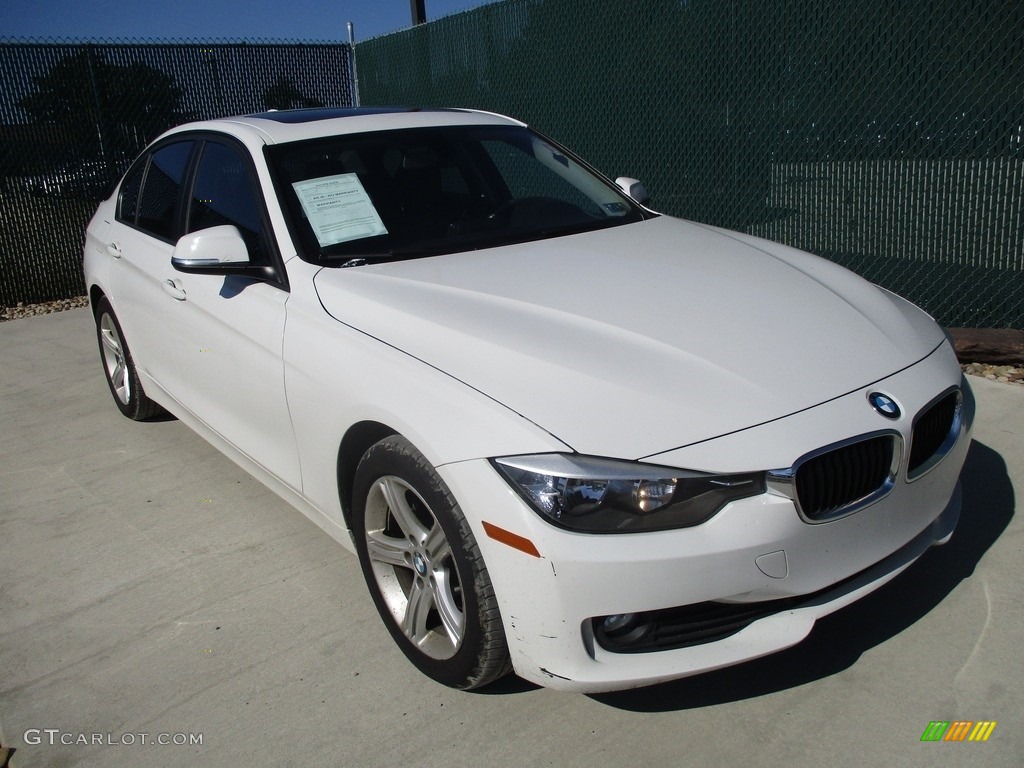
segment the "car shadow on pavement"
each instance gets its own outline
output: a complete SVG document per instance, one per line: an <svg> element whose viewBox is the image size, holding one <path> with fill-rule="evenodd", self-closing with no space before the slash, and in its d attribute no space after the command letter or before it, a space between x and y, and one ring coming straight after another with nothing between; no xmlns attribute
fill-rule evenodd
<svg viewBox="0 0 1024 768"><path fill-rule="evenodd" d="M819 621L809 636L798 645L767 657L717 671L651 687L591 696L594 700L619 709L642 712L683 710L748 699L792 688L836 674L852 666L862 654L907 629L939 605L958 584L971 575L980 559L1008 526L1015 513L1014 490L1001 454L976 441L972 443L961 478L964 493L961 517L953 537L947 545L930 549L921 559L893 581L863 599Z"/></svg>
<svg viewBox="0 0 1024 768"><path fill-rule="evenodd" d="M149 424L153 424L170 422L179 420L176 416L165 410L147 419L142 423Z"/></svg>

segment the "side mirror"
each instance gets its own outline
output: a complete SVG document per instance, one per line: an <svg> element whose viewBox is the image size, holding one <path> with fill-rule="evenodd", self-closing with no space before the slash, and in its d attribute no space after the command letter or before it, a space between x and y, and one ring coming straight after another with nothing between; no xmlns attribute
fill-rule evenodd
<svg viewBox="0 0 1024 768"><path fill-rule="evenodd" d="M184 236L178 240L172 255L172 266L180 271L201 270L226 266L237 266L249 263L249 254L245 243L238 228L232 225L223 225L201 230Z"/></svg>
<svg viewBox="0 0 1024 768"><path fill-rule="evenodd" d="M225 276L239 276L286 287L285 280L274 267L267 264L253 264L245 242L238 228L232 225L221 225L197 231L184 236L178 240L171 257L171 266L179 272Z"/></svg>
<svg viewBox="0 0 1024 768"><path fill-rule="evenodd" d="M643 183L635 178L624 177L618 177L615 181L616 185L627 195L638 203L643 204L647 203L651 199Z"/></svg>

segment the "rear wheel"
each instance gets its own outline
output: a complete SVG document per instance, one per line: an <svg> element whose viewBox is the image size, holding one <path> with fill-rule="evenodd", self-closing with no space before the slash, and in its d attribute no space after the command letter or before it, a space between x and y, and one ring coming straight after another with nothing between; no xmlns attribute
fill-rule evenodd
<svg viewBox="0 0 1024 768"><path fill-rule="evenodd" d="M375 444L364 456L357 469L354 482L353 515L355 541L363 573L376 606L393 638L408 658L426 675L452 688L469 689L484 686L511 670L504 632L491 583L472 532L453 496L424 457L404 438L393 435Z"/></svg>
<svg viewBox="0 0 1024 768"><path fill-rule="evenodd" d="M97 338L106 379L115 402L123 415L134 420L144 420L158 415L164 412L160 406L148 398L143 391L133 359L124 339L124 335L108 300L104 297L98 303L96 313Z"/></svg>

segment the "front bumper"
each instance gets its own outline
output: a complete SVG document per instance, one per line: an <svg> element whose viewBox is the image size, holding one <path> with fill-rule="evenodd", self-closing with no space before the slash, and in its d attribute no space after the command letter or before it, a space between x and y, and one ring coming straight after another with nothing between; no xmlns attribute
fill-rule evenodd
<svg viewBox="0 0 1024 768"><path fill-rule="evenodd" d="M494 585L515 670L521 677L548 687L585 692L616 690L658 683L735 664L792 646L807 636L816 620L858 599L895 577L932 545L949 539L961 510L958 479L970 442L973 401L964 381L964 418L958 439L939 464L910 483L904 466L892 491L881 500L849 516L816 525L803 521L791 500L769 493L732 503L707 523L688 529L628 535L579 534L550 526L528 507L486 461L469 461L438 468L470 520ZM790 463L813 448L872 431L871 411L865 407L866 392L874 388L896 393L908 417L889 425L909 441L913 415L950 383L948 360L929 359L888 379L788 419L677 452L675 465L714 471L741 471L785 465L778 458L781 444ZM594 639L593 618L608 615L658 611L710 601L751 604L786 599L781 608L720 639L668 650L628 653L609 651ZM529 539L541 555L536 558L488 537L483 521ZM698 456L732 455L728 466L693 466ZM762 454L762 464L735 465L736 453ZM814 442L792 438L814 434Z"/></svg>

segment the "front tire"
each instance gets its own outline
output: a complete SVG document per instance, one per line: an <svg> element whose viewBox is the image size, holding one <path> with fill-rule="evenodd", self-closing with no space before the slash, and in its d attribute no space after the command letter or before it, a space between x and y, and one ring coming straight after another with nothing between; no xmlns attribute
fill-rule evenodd
<svg viewBox="0 0 1024 768"><path fill-rule="evenodd" d="M132 356L124 339L124 334L108 300L104 297L99 302L96 308L96 318L97 336L105 377L115 402L122 414L131 419L140 421L152 418L163 413L163 409L144 394Z"/></svg>
<svg viewBox="0 0 1024 768"><path fill-rule="evenodd" d="M480 552L468 524L452 495L425 458L405 438L391 435L372 446L360 461L354 478L353 517L354 538L363 573L376 607L394 640L414 665L434 680L456 689L479 688L501 677L512 668L494 592Z"/></svg>

